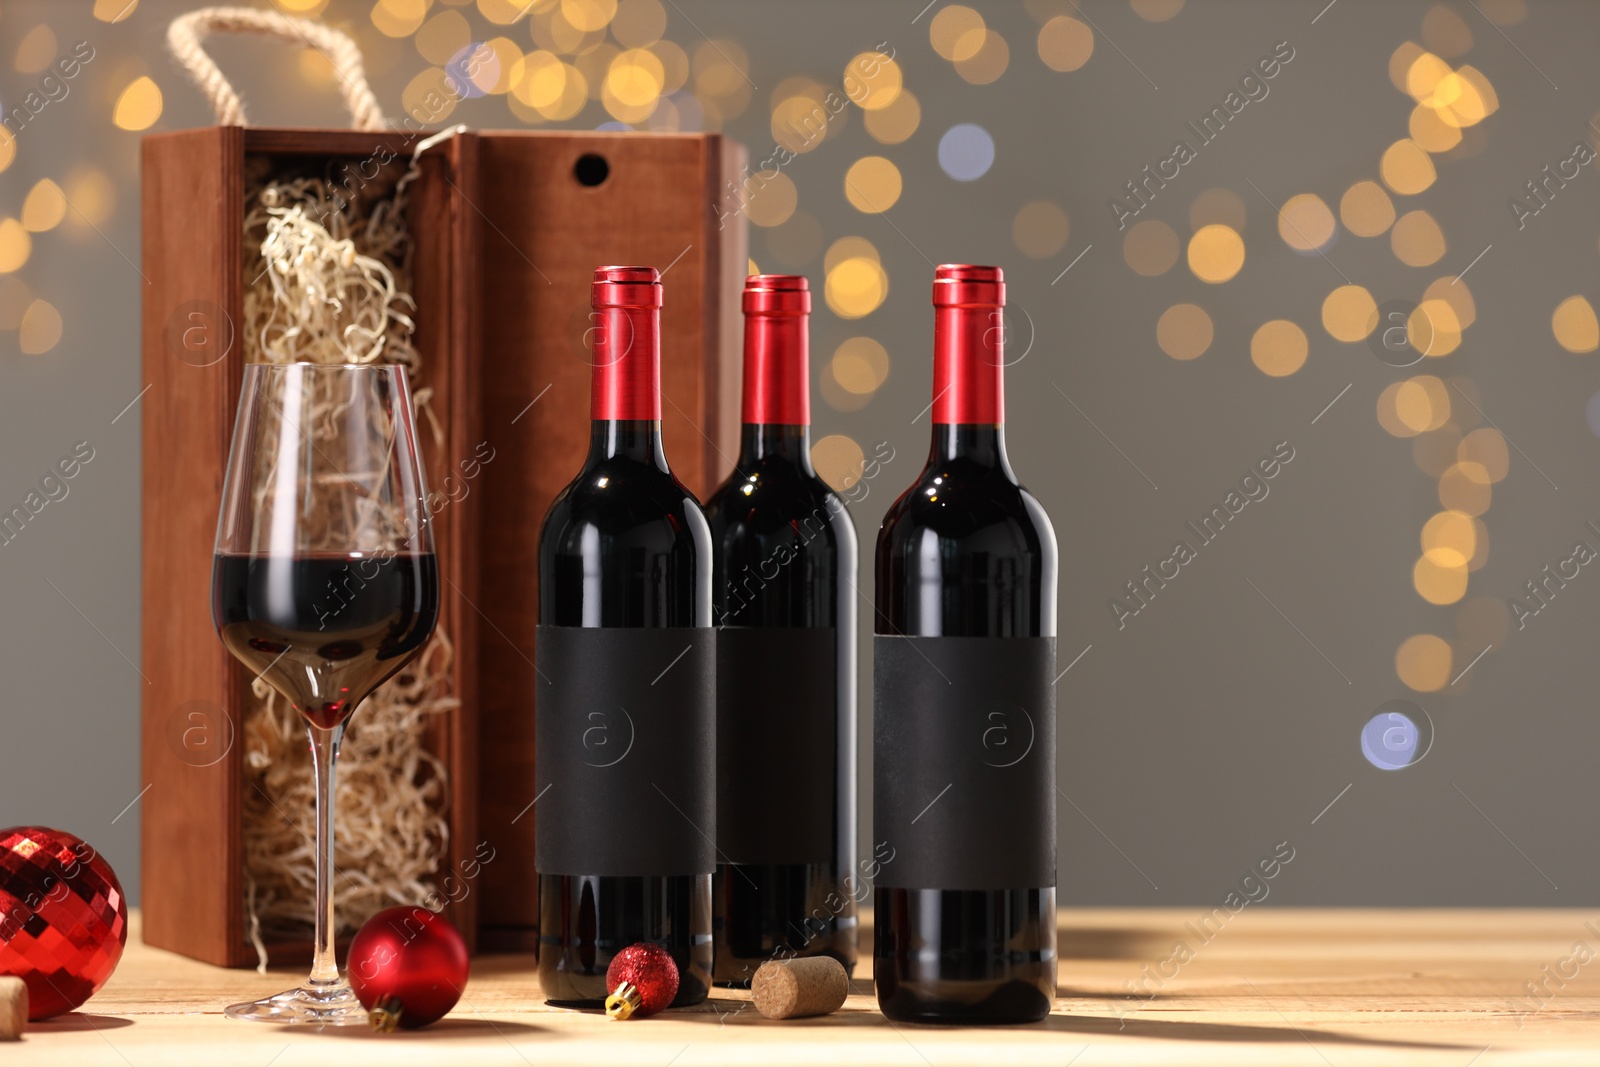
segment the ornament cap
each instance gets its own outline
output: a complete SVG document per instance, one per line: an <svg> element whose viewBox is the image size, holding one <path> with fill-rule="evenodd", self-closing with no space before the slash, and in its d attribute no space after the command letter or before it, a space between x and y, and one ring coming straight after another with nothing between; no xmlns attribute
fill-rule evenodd
<svg viewBox="0 0 1600 1067"><path fill-rule="evenodd" d="M606 1014L611 1018L619 1020L628 1020L643 1006L643 999L638 987L628 982L623 982L606 998L605 1005Z"/></svg>
<svg viewBox="0 0 1600 1067"><path fill-rule="evenodd" d="M398 996L389 996L379 1000L371 1009L368 1016L370 1025L375 1032L390 1033L398 1028L403 1012L403 1003Z"/></svg>

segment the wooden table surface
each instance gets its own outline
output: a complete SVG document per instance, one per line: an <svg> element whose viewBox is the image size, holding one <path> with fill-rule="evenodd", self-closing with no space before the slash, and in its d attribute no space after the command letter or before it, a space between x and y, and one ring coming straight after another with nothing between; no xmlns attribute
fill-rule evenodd
<svg viewBox="0 0 1600 1067"><path fill-rule="evenodd" d="M1204 944L1193 928L1204 909L1064 911L1059 1001L1054 1015L1034 1026L994 1029L892 1025L877 1012L866 965L859 969L848 1004L832 1016L781 1023L759 1018L742 993L719 991L704 1005L630 1023L545 1006L538 995L530 956L491 956L475 959L464 1001L451 1016L423 1031L380 1036L355 1028L323 1031L235 1022L220 1015L225 1004L275 992L296 983L300 973L223 970L142 945L136 916L126 954L111 981L81 1012L32 1026L21 1044L0 1043L0 1063L125 1067L240 1064L264 1067L447 1064L540 1065L629 1063L649 1066L800 1063L910 1065L1041 1063L1064 1067L1127 1065L1468 1065L1600 1063L1600 958L1600 916L1579 911L1311 910L1248 908ZM1173 953L1181 940L1193 957ZM1530 981L1547 991L1530 998ZM1143 977L1143 993L1128 992Z"/></svg>

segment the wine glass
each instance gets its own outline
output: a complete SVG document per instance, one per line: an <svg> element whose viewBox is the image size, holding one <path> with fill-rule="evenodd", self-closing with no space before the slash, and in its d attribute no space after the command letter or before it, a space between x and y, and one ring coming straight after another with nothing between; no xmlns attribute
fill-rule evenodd
<svg viewBox="0 0 1600 1067"><path fill-rule="evenodd" d="M267 680L304 718L308 731L316 789L316 895L314 957L310 976L300 988L225 1009L231 1018L333 1025L366 1023L366 1015L338 968L334 946L334 775L339 746L350 714L368 694L417 655L435 627L439 585L407 376L400 366L297 364L247 364L234 430L219 521L213 572L213 618L223 642L251 673Z"/></svg>

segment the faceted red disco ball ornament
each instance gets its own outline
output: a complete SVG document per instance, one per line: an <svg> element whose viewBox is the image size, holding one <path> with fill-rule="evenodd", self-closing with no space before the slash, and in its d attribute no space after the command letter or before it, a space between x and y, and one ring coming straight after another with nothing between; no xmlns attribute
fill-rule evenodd
<svg viewBox="0 0 1600 1067"><path fill-rule="evenodd" d="M114 870L86 843L70 833L41 827L17 827L0 830L0 974L22 977L28 989L29 1019L38 1021L76 1009L104 985L119 962L127 937L127 904Z"/></svg>

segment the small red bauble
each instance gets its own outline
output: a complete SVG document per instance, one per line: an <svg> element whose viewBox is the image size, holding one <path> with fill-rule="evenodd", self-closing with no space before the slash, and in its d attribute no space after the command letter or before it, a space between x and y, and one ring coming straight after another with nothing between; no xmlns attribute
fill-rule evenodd
<svg viewBox="0 0 1600 1067"><path fill-rule="evenodd" d="M0 830L0 974L21 977L28 988L29 1020L41 1020L76 1009L104 985L120 959L127 937L127 904L114 870L87 843L69 833L41 827L17 827Z"/></svg>
<svg viewBox="0 0 1600 1067"><path fill-rule="evenodd" d="M669 1006L677 994L679 986L679 972L676 964L667 950L658 944L640 942L625 948L614 957L607 970L606 984L609 994L606 1000L606 1013L615 1020L649 1016Z"/></svg>
<svg viewBox="0 0 1600 1067"><path fill-rule="evenodd" d="M347 965L348 979L361 1004L369 1011L373 1029L390 1032L397 1026L410 1029L426 1026L447 1014L460 998L468 978L469 957L461 934L446 918L423 907L393 907L375 914L364 924L351 943Z"/></svg>

